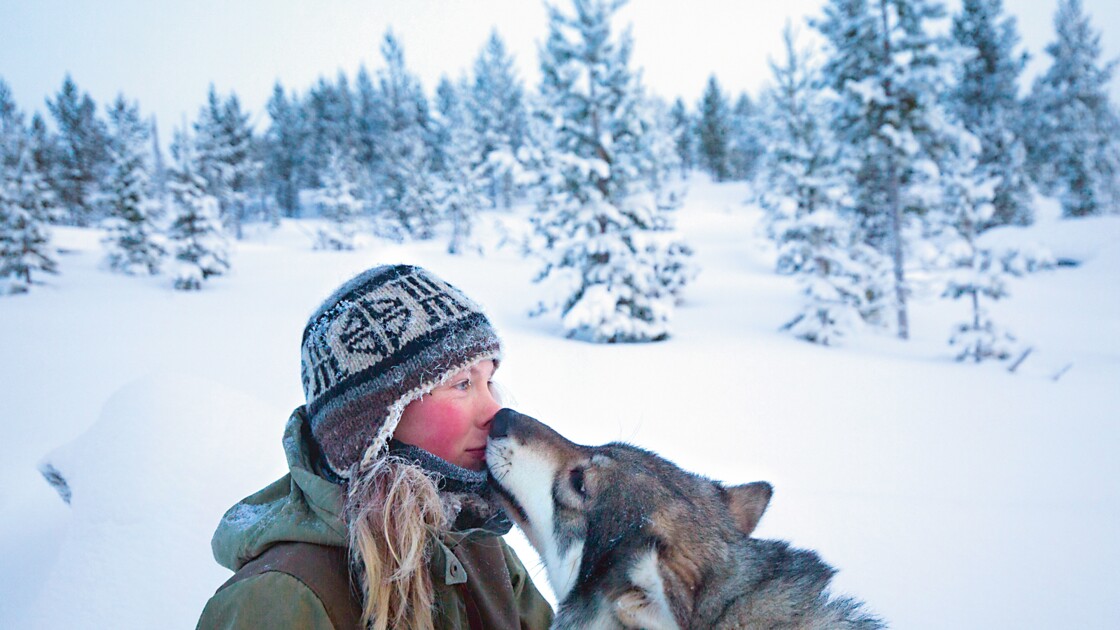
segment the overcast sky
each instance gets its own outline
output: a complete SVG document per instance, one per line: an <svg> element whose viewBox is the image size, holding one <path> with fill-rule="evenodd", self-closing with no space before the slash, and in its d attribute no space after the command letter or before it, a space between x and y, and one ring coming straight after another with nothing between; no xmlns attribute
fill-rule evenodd
<svg viewBox="0 0 1120 630"><path fill-rule="evenodd" d="M378 45L390 25L403 43L407 65L419 75L429 94L442 74L454 77L468 70L492 28L498 30L517 60L522 77L534 85L537 78L537 48L547 32L545 5L537 0L45 0L0 0L0 73L25 111L46 111L44 99L55 94L67 73L103 107L120 92L138 101L144 115L156 114L166 143L171 126L195 116L212 82L221 93L236 92L261 129L269 121L262 109L277 78L289 89L307 90L320 75L333 79L341 69L352 77L362 62L372 71L382 66ZM691 105L698 100L708 76L714 73L731 92L749 91L753 96L769 77L767 59L781 54L781 30L788 19L811 35L804 18L821 14L822 0L633 0L622 12L617 26L631 25L635 39L634 64L643 68L646 87L666 98L684 97ZM1049 63L1042 48L1053 39L1052 17L1058 0L1004 0L1006 11L1017 17L1024 48L1033 56L1027 74L1032 77ZM1120 0L1083 0L1096 31L1101 32L1105 59L1120 58ZM1112 81L1113 102L1120 102L1120 79Z"/></svg>

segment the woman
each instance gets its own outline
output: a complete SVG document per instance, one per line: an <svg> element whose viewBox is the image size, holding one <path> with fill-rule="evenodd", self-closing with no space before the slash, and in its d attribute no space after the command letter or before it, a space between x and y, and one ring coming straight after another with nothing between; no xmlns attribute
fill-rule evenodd
<svg viewBox="0 0 1120 630"><path fill-rule="evenodd" d="M483 312L460 291L421 268L400 265L371 268L337 289L310 318L303 334L301 365L306 404L293 412L282 438L291 473L234 506L224 516L211 542L217 562L237 572L208 602L199 622L199 628L548 628L553 613L530 580L523 565L499 537L511 528L505 514L491 502L484 469L484 453L490 421L499 408L489 382L501 358L501 343Z"/></svg>

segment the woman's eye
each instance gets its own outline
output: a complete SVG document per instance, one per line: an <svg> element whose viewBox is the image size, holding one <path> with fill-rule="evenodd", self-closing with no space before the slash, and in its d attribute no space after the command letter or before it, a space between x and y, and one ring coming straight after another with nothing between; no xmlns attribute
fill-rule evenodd
<svg viewBox="0 0 1120 630"><path fill-rule="evenodd" d="M581 468L571 469L569 473L569 478L572 489L579 495L582 497L586 496L586 491L584 470Z"/></svg>
<svg viewBox="0 0 1120 630"><path fill-rule="evenodd" d="M464 391L468 390L472 382L468 379L465 379L457 382L452 386L456 389Z"/></svg>

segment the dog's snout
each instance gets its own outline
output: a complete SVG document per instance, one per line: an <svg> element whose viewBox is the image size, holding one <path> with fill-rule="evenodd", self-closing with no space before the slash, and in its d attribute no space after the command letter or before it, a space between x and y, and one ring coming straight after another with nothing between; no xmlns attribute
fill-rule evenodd
<svg viewBox="0 0 1120 630"><path fill-rule="evenodd" d="M509 408L503 408L497 412L491 423L489 434L489 438L500 438L507 437L512 423L521 414Z"/></svg>

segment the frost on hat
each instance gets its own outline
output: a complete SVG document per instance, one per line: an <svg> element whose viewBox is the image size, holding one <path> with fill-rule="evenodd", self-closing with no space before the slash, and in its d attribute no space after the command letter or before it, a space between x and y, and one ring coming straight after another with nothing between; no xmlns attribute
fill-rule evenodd
<svg viewBox="0 0 1120 630"><path fill-rule="evenodd" d="M484 359L500 360L501 344L488 319L477 305L456 288L418 266L378 266L356 276L333 293L310 318L303 334L301 353L302 379L311 431L333 472L349 479L352 465L378 456L384 450L397 425L405 406L461 371Z"/></svg>

